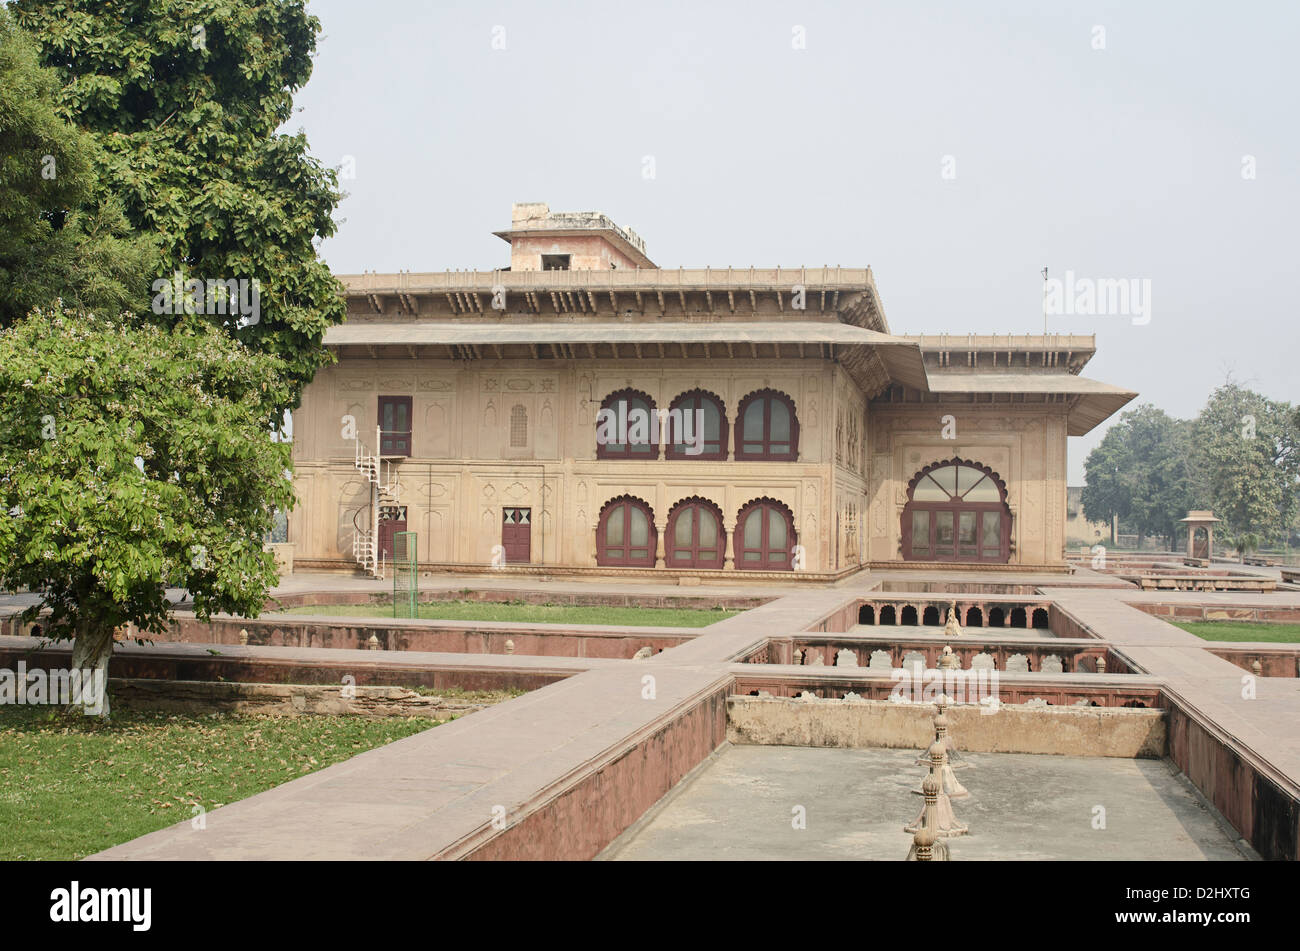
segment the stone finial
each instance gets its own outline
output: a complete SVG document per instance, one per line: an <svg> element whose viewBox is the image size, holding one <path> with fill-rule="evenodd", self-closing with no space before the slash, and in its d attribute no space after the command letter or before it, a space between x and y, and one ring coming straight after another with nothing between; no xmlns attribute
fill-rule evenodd
<svg viewBox="0 0 1300 951"><path fill-rule="evenodd" d="M939 773L944 790L948 796L954 799L968 798L971 793L958 781L953 773L953 765L950 761L949 754L948 719L941 713L933 718L936 734L933 746L939 746L943 748L944 758ZM922 794L922 790L918 788L913 790L913 794ZM927 750L927 759L930 758Z"/></svg>
<svg viewBox="0 0 1300 951"><path fill-rule="evenodd" d="M933 780L933 786L937 787L936 800L934 807L934 822L927 823L927 809L930 804L923 805L921 812L915 820L903 829L906 833L914 833L927 824L938 836L947 837L969 834L968 826L957 821L953 812L950 798L943 788L943 770L946 763L946 753L942 742L937 741L929 747L930 774L926 781ZM925 793L923 782L921 793Z"/></svg>
<svg viewBox="0 0 1300 951"><path fill-rule="evenodd" d="M1096 662L1096 673L1101 674L1105 673L1107 667L1105 657L1101 655Z"/></svg>
<svg viewBox="0 0 1300 951"><path fill-rule="evenodd" d="M1251 668L1252 672L1257 676L1262 676L1262 665L1259 659L1257 658L1252 661Z"/></svg>
<svg viewBox="0 0 1300 951"><path fill-rule="evenodd" d="M241 629L239 636L239 644L246 646L249 642L249 632L245 629Z"/></svg>
<svg viewBox="0 0 1300 951"><path fill-rule="evenodd" d="M947 621L944 628L944 634L948 636L962 636L963 632L960 624L957 618L957 613L955 601L949 604Z"/></svg>
<svg viewBox="0 0 1300 951"><path fill-rule="evenodd" d="M644 646L637 650L633 657L634 660L642 660L649 659L653 654L653 649L649 646Z"/></svg>
<svg viewBox="0 0 1300 951"><path fill-rule="evenodd" d="M940 791L940 784L933 775L927 775L922 784L923 794L925 798L921 824L915 833L912 846L907 857L907 861L949 861L948 844L937 835L937 801Z"/></svg>
<svg viewBox="0 0 1300 951"><path fill-rule="evenodd" d="M950 732L950 722L945 713L946 707L952 703L952 699L941 692L933 703L937 714L931 719L935 730L935 741L943 741L947 757L948 770L971 768L974 764L963 759ZM928 749L922 751L914 764L920 766L929 766ZM959 783L954 780L955 788L961 788Z"/></svg>
<svg viewBox="0 0 1300 951"><path fill-rule="evenodd" d="M515 645L512 639L507 639L504 645L504 652L507 654L513 654L515 650Z"/></svg>
<svg viewBox="0 0 1300 951"><path fill-rule="evenodd" d="M380 650L381 646L379 640L375 634L372 634L366 642L366 648L369 650Z"/></svg>
<svg viewBox="0 0 1300 951"><path fill-rule="evenodd" d="M794 649L792 657L792 663L795 665L803 665L803 651L800 649Z"/></svg>
<svg viewBox="0 0 1300 951"><path fill-rule="evenodd" d="M945 645L940 655L937 665L939 669L950 670L960 669L960 660L953 651L950 645Z"/></svg>

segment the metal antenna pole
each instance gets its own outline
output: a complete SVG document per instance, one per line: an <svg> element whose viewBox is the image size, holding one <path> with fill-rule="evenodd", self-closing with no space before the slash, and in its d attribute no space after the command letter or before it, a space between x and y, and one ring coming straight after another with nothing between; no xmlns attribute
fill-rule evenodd
<svg viewBox="0 0 1300 951"><path fill-rule="evenodd" d="M1043 295L1043 304L1044 336L1046 337L1048 333L1047 311L1046 302L1046 285L1048 277L1048 267L1043 267L1042 272L1044 282Z"/></svg>

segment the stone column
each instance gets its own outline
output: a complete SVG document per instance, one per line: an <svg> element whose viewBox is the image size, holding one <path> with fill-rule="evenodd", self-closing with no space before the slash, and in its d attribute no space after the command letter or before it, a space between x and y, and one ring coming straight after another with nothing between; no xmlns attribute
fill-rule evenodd
<svg viewBox="0 0 1300 951"><path fill-rule="evenodd" d="M656 541L655 568L661 568L665 567L665 546L666 522L656 522L654 525L656 532Z"/></svg>
<svg viewBox="0 0 1300 951"><path fill-rule="evenodd" d="M732 570L735 566L735 556L734 535L736 524L734 518L730 520L724 515L722 523L724 559L723 570Z"/></svg>

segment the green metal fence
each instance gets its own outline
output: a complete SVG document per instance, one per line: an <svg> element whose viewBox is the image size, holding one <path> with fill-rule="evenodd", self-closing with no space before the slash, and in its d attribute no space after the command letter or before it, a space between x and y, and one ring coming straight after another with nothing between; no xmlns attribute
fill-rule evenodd
<svg viewBox="0 0 1300 951"><path fill-rule="evenodd" d="M414 618L418 616L418 583L417 532L399 532L394 534L392 570L393 574L393 606L395 618Z"/></svg>

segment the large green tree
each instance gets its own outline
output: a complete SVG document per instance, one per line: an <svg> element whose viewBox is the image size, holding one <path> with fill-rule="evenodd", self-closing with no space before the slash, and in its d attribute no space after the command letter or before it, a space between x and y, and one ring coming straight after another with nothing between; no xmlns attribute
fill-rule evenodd
<svg viewBox="0 0 1300 951"><path fill-rule="evenodd" d="M332 215L339 199L336 174L309 155L305 135L277 132L291 116L293 95L310 77L319 21L306 13L304 0L17 0L11 5L20 24L38 40L43 62L62 76L62 114L97 140L96 160L103 197L117 198L136 231L157 236L160 252L151 279L173 276L203 281L257 280L261 299L256 324L225 313L209 317L250 347L280 356L291 383L290 406L328 356L320 342L326 328L345 316L340 286L316 254L315 241L335 232Z"/></svg>
<svg viewBox="0 0 1300 951"><path fill-rule="evenodd" d="M1104 521L1111 526L1111 543L1116 544L1115 531L1116 518L1127 518L1132 508L1130 469L1132 464L1130 448L1127 444L1125 430L1117 423L1108 430L1100 443L1090 452L1085 461L1085 485L1080 498L1085 517L1088 521Z"/></svg>
<svg viewBox="0 0 1300 951"><path fill-rule="evenodd" d="M1296 409L1288 403L1274 401L1230 381L1214 391L1194 424L1195 468L1199 494L1205 498L1223 524L1221 530L1224 540L1243 552L1264 542L1282 540L1296 517L1298 482L1300 478L1300 428L1297 424Z"/></svg>
<svg viewBox="0 0 1300 951"><path fill-rule="evenodd" d="M1086 518L1098 521L1118 516L1127 528L1141 536L1162 535L1171 546L1179 528L1179 521L1194 504L1194 490L1189 459L1191 447L1191 428L1189 423L1171 417L1152 404L1144 404L1123 414L1085 461L1086 483L1082 498Z"/></svg>
<svg viewBox="0 0 1300 951"><path fill-rule="evenodd" d="M136 236L125 219L119 198L98 190L95 168L98 143L59 115L57 105L61 83L58 73L40 65L37 44L15 24L9 10L0 5L0 327L8 325L36 306L51 304L58 297L69 305L111 314L145 309L149 302L148 281L150 269L156 266L156 255L147 238Z"/></svg>
<svg viewBox="0 0 1300 951"><path fill-rule="evenodd" d="M1170 548L1174 546L1181 519L1196 506L1189 459L1192 443L1191 425L1187 421L1175 419L1151 404L1145 404L1125 415L1123 422L1132 462L1129 478L1131 486L1128 523L1139 536L1163 536Z"/></svg>
<svg viewBox="0 0 1300 951"><path fill-rule="evenodd" d="M256 353L203 320L187 316L172 329L55 309L37 311L0 332L0 587L38 591L42 600L24 613L29 621L48 608L40 622L44 633L57 638L74 637L73 668L106 670L116 629L131 622L143 634L163 632L172 608L164 590L169 583L187 589L201 618L218 611L257 616L277 575L273 556L262 543L273 524L273 508L292 505L288 444L271 441L265 407L287 399L288 386L277 358Z"/></svg>

